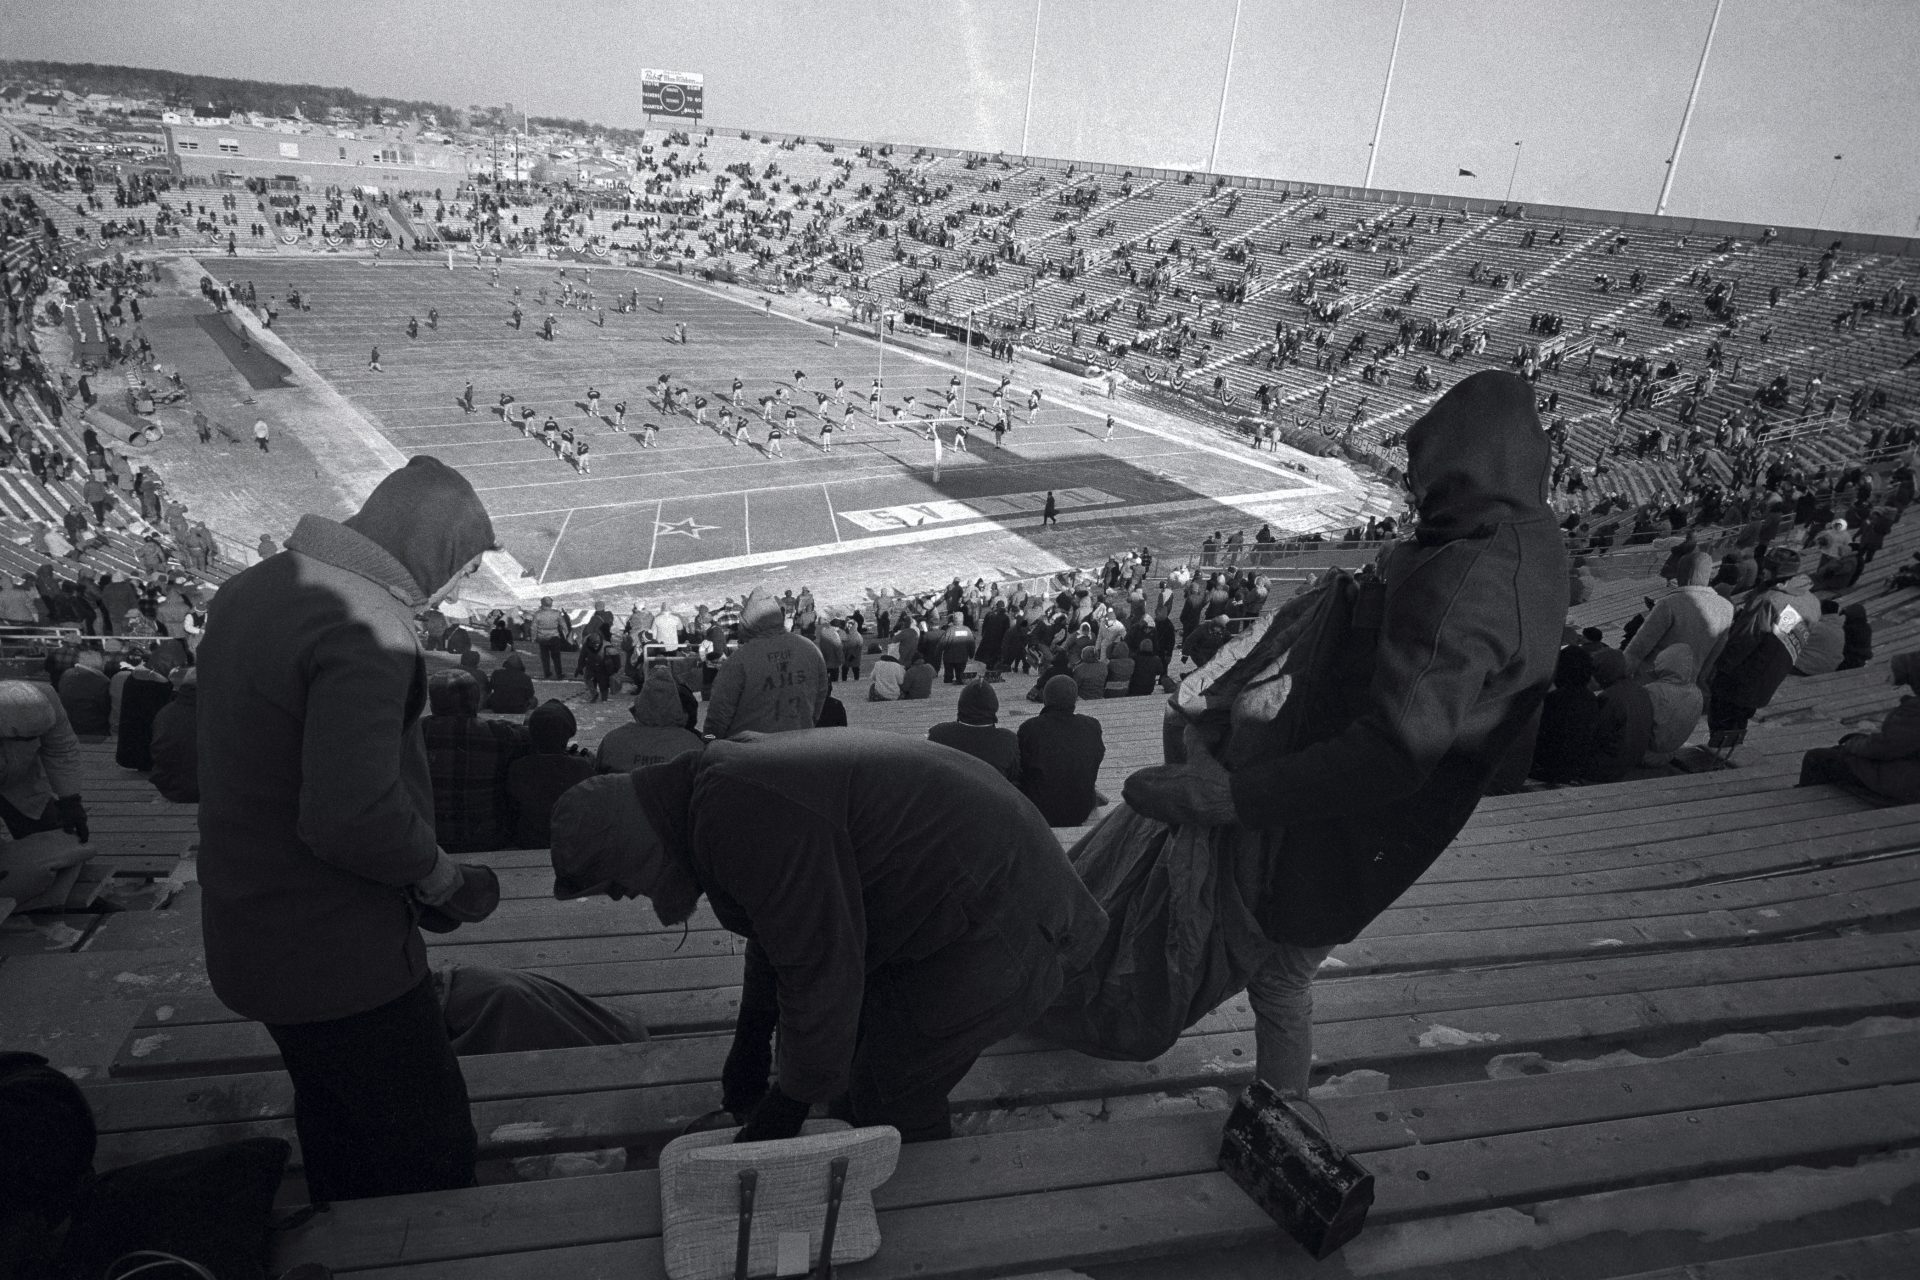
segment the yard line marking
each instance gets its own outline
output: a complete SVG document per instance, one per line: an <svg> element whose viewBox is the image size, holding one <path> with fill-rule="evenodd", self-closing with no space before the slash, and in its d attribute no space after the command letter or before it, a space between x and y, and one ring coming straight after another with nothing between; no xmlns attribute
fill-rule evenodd
<svg viewBox="0 0 1920 1280"><path fill-rule="evenodd" d="M653 569L661 520L663 513L663 500L655 500L656 510L650 542L649 555L647 568L649 572Z"/></svg>
<svg viewBox="0 0 1920 1280"><path fill-rule="evenodd" d="M553 541L536 581L544 581L545 576L548 571L573 514L573 510L568 510L562 524Z"/></svg>
<svg viewBox="0 0 1920 1280"><path fill-rule="evenodd" d="M828 485L823 482L820 487L829 509L830 523L833 527L836 543L843 541L838 525L838 518Z"/></svg>
<svg viewBox="0 0 1920 1280"><path fill-rule="evenodd" d="M742 493L743 509L743 536L747 554L751 555L750 517L751 491Z"/></svg>

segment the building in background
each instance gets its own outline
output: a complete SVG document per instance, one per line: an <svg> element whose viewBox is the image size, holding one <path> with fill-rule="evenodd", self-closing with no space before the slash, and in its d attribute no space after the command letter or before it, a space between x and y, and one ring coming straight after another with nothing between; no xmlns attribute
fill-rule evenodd
<svg viewBox="0 0 1920 1280"><path fill-rule="evenodd" d="M275 121L263 127L231 121L203 127L197 118L193 124L168 122L165 127L167 158L182 178L218 181L229 177L274 179L292 176L314 186L373 186L395 191L452 190L480 168L464 148L423 138L411 129L395 126L356 128Z"/></svg>

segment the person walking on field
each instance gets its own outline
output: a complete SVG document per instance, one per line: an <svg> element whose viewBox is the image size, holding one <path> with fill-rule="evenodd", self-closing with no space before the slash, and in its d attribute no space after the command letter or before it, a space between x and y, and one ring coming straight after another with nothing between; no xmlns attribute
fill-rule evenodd
<svg viewBox="0 0 1920 1280"><path fill-rule="evenodd" d="M558 680L565 678L562 650L567 639L569 626L566 614L555 608L552 597L542 597L539 608L531 619L532 634L541 656L543 679Z"/></svg>
<svg viewBox="0 0 1920 1280"><path fill-rule="evenodd" d="M383 371L381 365L381 359L378 347L374 346L371 350L369 365L369 371L379 372Z"/></svg>
<svg viewBox="0 0 1920 1280"><path fill-rule="evenodd" d="M253 430L253 435L260 452L266 453L270 452L269 442L270 430L267 422L263 419L258 419L254 425Z"/></svg>
<svg viewBox="0 0 1920 1280"><path fill-rule="evenodd" d="M1053 491L1049 490L1046 494L1042 516L1042 526L1057 525L1057 504Z"/></svg>

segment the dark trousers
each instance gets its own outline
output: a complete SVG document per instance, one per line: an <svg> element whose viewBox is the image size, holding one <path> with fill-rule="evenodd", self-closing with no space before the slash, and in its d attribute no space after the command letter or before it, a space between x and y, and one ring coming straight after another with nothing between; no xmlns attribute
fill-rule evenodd
<svg viewBox="0 0 1920 1280"><path fill-rule="evenodd" d="M404 995L370 1011L331 1021L266 1027L279 1048L295 1093L295 1119L311 1201L317 1203L473 1186L477 1145L464 1079L447 1035L442 1011L430 979L424 979Z"/></svg>
<svg viewBox="0 0 1920 1280"><path fill-rule="evenodd" d="M556 680L564 678L564 665L562 655L562 640L556 637L539 640L538 645L542 663L543 679Z"/></svg>
<svg viewBox="0 0 1920 1280"><path fill-rule="evenodd" d="M829 1103L828 1116L860 1126L893 1125L908 1143L952 1137L948 1096L988 1046L1017 1028L988 1025L956 1038L936 1039L918 1030L910 1014L878 998L870 986L863 1004L847 1092ZM764 1096L774 1067L773 1036L779 1020L775 970L758 942L749 942L746 953L741 998L734 1042L723 1072L723 1108L744 1116Z"/></svg>
<svg viewBox="0 0 1920 1280"><path fill-rule="evenodd" d="M962 659L956 661L949 659L944 662L944 683L965 683L968 660Z"/></svg>

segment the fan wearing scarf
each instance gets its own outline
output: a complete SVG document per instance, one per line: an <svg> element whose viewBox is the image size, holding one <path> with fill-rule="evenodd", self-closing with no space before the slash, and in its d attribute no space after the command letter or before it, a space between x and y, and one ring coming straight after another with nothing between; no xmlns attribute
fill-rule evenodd
<svg viewBox="0 0 1920 1280"><path fill-rule="evenodd" d="M794 1137L815 1103L858 1125L893 1124L908 1142L949 1137L948 1095L985 1048L1031 1024L1052 1002L1068 974L1088 963L1106 931L1106 917L1078 878L1041 813L993 767L948 747L887 733L839 728L735 736L660 764L583 781L562 795L553 813L551 850L557 898L646 896L663 925L686 923L704 894L722 926L748 940L739 1018L723 1077L722 1107L744 1121L738 1141ZM780 1031L778 1077L773 1076L771 1038Z"/></svg>
<svg viewBox="0 0 1920 1280"><path fill-rule="evenodd" d="M1271 833L1268 876L1255 916L1278 950L1250 983L1260 1076L1281 1091L1305 1092L1311 1061L1311 979L1334 945L1350 941L1418 879L1449 845L1491 786L1516 785L1524 776L1544 695L1551 683L1567 607L1568 557L1547 498L1550 451L1527 382L1503 371L1470 375L1444 395L1408 432L1408 487L1418 515L1414 538L1391 545L1379 561L1386 594L1369 680L1350 719L1293 726L1294 739L1215 773L1217 819Z"/></svg>

